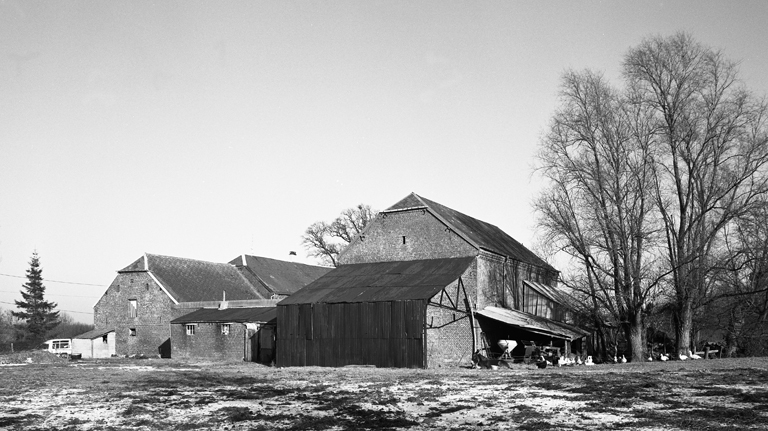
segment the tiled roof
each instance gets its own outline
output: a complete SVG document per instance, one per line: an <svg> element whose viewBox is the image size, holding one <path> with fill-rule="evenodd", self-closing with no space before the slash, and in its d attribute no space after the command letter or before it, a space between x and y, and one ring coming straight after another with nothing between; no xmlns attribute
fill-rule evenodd
<svg viewBox="0 0 768 431"><path fill-rule="evenodd" d="M538 266L552 271L556 271L553 267L495 225L479 220L413 193L381 213L392 212L416 208L424 208L428 209L444 221L453 229L476 246L494 253Z"/></svg>
<svg viewBox="0 0 768 431"><path fill-rule="evenodd" d="M147 254L119 272L148 271L159 281L164 289L178 302L188 302L222 300L225 291L227 300L263 299L235 266L224 263L219 263L183 258Z"/></svg>
<svg viewBox="0 0 768 431"><path fill-rule="evenodd" d="M347 303L418 299L428 299L459 278L473 261L474 257L368 263L343 265L334 269L291 296L281 301L278 305L317 303Z"/></svg>
<svg viewBox="0 0 768 431"><path fill-rule="evenodd" d="M280 295L288 295L292 294L331 270L333 268L316 266L249 255L244 255L234 259L228 263L242 268L247 272L246 277L253 282L258 282L274 293Z"/></svg>
<svg viewBox="0 0 768 431"><path fill-rule="evenodd" d="M248 307L246 308L210 309L206 308L197 310L193 312L175 319L170 322L172 324L197 323L226 323L231 322L244 323L269 322L276 319L276 307Z"/></svg>

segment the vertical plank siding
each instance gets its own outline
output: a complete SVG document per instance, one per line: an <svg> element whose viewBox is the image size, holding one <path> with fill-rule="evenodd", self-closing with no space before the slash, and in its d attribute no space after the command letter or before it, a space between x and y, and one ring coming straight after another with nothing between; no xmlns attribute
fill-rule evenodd
<svg viewBox="0 0 768 431"><path fill-rule="evenodd" d="M425 367L425 328L426 300L399 300L391 301L352 303L341 303L291 304L278 306L277 366L326 366L335 367L347 365L373 365L381 367Z"/></svg>

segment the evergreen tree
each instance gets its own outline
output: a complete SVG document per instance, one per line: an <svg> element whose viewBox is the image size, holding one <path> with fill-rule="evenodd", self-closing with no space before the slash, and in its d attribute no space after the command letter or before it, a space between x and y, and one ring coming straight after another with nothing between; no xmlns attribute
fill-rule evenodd
<svg viewBox="0 0 768 431"><path fill-rule="evenodd" d="M15 300L16 306L20 311L11 313L15 317L26 322L26 329L28 333L33 340L42 340L47 332L58 325L59 311L53 311L57 306L57 303L46 301L44 297L45 291L39 259L37 252L35 251L32 256L30 263L30 267L26 272L27 282L23 284L21 293L23 300L21 301Z"/></svg>

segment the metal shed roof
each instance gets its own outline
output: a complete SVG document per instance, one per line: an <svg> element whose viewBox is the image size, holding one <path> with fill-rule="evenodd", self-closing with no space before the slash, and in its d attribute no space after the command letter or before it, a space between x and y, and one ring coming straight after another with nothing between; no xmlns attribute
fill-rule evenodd
<svg viewBox="0 0 768 431"><path fill-rule="evenodd" d="M244 323L269 322L276 319L276 307L250 307L246 308L210 309L200 309L171 321L170 324L201 323L226 323L231 322Z"/></svg>
<svg viewBox="0 0 768 431"><path fill-rule="evenodd" d="M72 338L79 339L90 339L99 338L111 332L115 332L115 328L103 328L99 329L95 329L81 334Z"/></svg>
<svg viewBox="0 0 768 431"><path fill-rule="evenodd" d="M572 341L590 334L589 333L577 327L520 311L490 306L489 305L475 314L485 317L510 325L534 332L562 339L566 339Z"/></svg>
<svg viewBox="0 0 768 431"><path fill-rule="evenodd" d="M428 299L459 278L473 261L474 257L368 263L343 265L334 269L282 301L278 305L317 303L346 303L422 299Z"/></svg>

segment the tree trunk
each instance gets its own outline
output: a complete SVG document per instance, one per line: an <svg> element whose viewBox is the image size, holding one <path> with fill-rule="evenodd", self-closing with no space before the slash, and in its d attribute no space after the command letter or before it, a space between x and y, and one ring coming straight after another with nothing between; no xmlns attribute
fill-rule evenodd
<svg viewBox="0 0 768 431"><path fill-rule="evenodd" d="M690 349L691 341L692 324L693 316L692 308L690 303L686 302L679 306L676 317L677 322L676 329L676 351L678 355L688 355L688 350Z"/></svg>
<svg viewBox="0 0 768 431"><path fill-rule="evenodd" d="M643 317L641 313L636 313L629 319L628 328L628 338L631 357L630 362L645 362L645 327Z"/></svg>

